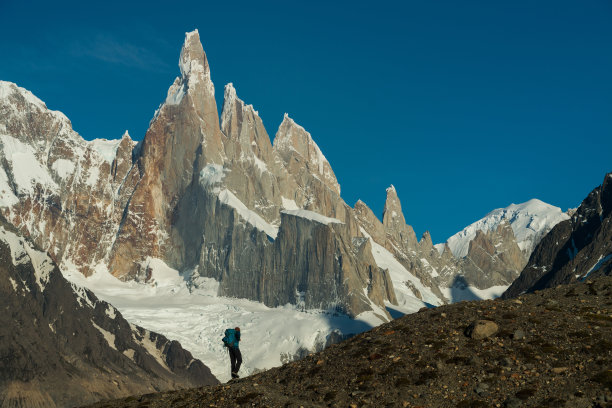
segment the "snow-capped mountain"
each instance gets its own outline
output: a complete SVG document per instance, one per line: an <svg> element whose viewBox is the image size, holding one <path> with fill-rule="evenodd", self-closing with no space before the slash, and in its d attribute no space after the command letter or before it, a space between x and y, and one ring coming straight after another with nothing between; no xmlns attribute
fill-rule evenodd
<svg viewBox="0 0 612 408"><path fill-rule="evenodd" d="M491 231L497 229L501 222L505 221L509 223L514 233L518 246L528 258L539 241L559 222L569 219L568 215L559 208L548 204L536 199L532 199L522 204L512 204L505 208L495 209L479 220L449 238L446 242L455 257L460 258L467 256L470 242L475 238L477 231ZM438 244L438 249L444 245Z"/></svg>
<svg viewBox="0 0 612 408"><path fill-rule="evenodd" d="M245 361L245 368L252 371L280 363L280 353L288 357L391 319L391 313L412 313L426 305L437 305L468 298L497 296L512 282L526 262L525 255L560 215L538 200L494 212L457 235L463 235L436 249L427 232L419 241L403 213L397 190L392 186L388 189L382 222L361 200L352 208L340 197L340 185L330 165L311 134L285 114L272 144L257 110L242 101L232 83L225 86L222 111L219 116L209 64L197 31L187 33L179 58L180 74L169 88L141 143L136 144L126 132L121 139L86 141L72 129L70 122L63 114L49 110L43 102L23 88L0 80L0 212L24 234L30 237L56 261L66 275L114 303L131 320L185 342L206 364L218 357L218 326L205 323L211 315L224 326L238 323L248 328L255 338L275 338L272 342L253 345L259 349L253 362ZM314 337L293 326L294 335L281 332L293 318L317 329ZM173 319L161 319L159 309L171 308ZM139 290L143 292L141 305L132 302ZM223 372L225 365L213 363L215 374ZM274 323L260 324L270 318Z"/></svg>
<svg viewBox="0 0 612 408"><path fill-rule="evenodd" d="M214 384L218 382L207 367L189 353L176 341L127 322L115 307L97 298L91 291L67 282L51 258L0 217L0 306L2 310L0 329L0 358L2 365L0 380L0 405L4 407L59 407L80 405L101 399L175 388Z"/></svg>
<svg viewBox="0 0 612 408"><path fill-rule="evenodd" d="M88 276L101 265L119 278L147 280L148 258L159 259L194 278L207 277L220 281L219 294L261 301L270 306L302 302L307 308L336 309L352 316L377 309L383 321L390 317L384 305L391 291L383 289L392 285L384 271L374 264L371 255L360 250L360 232L351 209L339 196L340 187L330 166L310 134L286 115L272 144L255 109L239 100L234 87L228 84L220 123L208 63L196 31L187 33L179 61L181 76L174 81L140 145L135 145L127 134L119 141L85 141L72 129L69 121L22 88L3 81L0 102L0 156L2 163L3 215L53 255L65 270L75 269Z"/></svg>
<svg viewBox="0 0 612 408"><path fill-rule="evenodd" d="M612 274L612 173L608 173L604 178L603 183L592 191L583 201L571 217L559 223L538 244L532 254L527 265L508 290L504 293L504 297L510 297L517 296L523 293L586 280L590 277Z"/></svg>

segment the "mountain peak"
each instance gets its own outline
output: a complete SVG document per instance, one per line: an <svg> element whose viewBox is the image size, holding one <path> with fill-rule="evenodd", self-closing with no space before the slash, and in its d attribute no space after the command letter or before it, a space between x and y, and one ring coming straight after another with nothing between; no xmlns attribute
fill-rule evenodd
<svg viewBox="0 0 612 408"><path fill-rule="evenodd" d="M236 90L232 83L230 82L225 85L224 90L224 101L232 101L236 99L237 95Z"/></svg>
<svg viewBox="0 0 612 408"><path fill-rule="evenodd" d="M429 231L425 231L423 234L420 242L421 246L429 247L433 247L433 245L430 233Z"/></svg>
<svg viewBox="0 0 612 408"><path fill-rule="evenodd" d="M469 248L469 242L475 237L478 230L488 231L497 229L502 221L507 221L513 229L519 247L528 257L542 237L548 233L555 225L564 220L570 218L561 209L534 198L526 202L518 204L512 204L507 207L496 209L490 212L483 218L473 223L451 237L447 241L454 255L458 258L466 256Z"/></svg>
<svg viewBox="0 0 612 408"><path fill-rule="evenodd" d="M179 65L182 78L192 85L206 79L210 80L210 71L207 59L203 49L197 29L193 31L185 33L185 40L180 54Z"/></svg>
<svg viewBox="0 0 612 408"><path fill-rule="evenodd" d="M397 224L404 226L405 220L402 210L400 201L395 188L392 184L391 186L386 189L387 194L383 214L383 223L386 227Z"/></svg>
<svg viewBox="0 0 612 408"><path fill-rule="evenodd" d="M320 179L329 187L339 195L340 193L340 187L328 161L314 140L309 132L308 132L285 113L281 124L274 139L273 146L276 151L286 158L293 155L297 155L307 162L308 166L316 177Z"/></svg>

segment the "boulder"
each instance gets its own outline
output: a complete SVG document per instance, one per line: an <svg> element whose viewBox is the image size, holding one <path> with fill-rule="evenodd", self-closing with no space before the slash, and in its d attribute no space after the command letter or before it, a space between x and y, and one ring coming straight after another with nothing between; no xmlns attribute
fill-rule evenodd
<svg viewBox="0 0 612 408"><path fill-rule="evenodd" d="M465 335L473 339L478 340L490 337L498 331L499 327L495 322L487 320L476 320L465 330Z"/></svg>

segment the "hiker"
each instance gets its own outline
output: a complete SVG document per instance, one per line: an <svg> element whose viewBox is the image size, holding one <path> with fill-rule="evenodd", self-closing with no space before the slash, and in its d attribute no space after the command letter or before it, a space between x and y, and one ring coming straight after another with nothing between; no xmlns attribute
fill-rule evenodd
<svg viewBox="0 0 612 408"><path fill-rule="evenodd" d="M222 339L224 346L228 348L230 358L231 366L231 375L233 379L239 378L238 372L240 368L242 362L242 358L241 353L239 349L240 333L240 327L236 327L233 329L225 329L225 337Z"/></svg>

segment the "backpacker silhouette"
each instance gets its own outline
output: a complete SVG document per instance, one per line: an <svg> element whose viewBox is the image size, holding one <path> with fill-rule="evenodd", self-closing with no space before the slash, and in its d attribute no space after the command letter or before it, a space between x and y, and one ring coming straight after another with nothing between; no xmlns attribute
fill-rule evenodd
<svg viewBox="0 0 612 408"><path fill-rule="evenodd" d="M226 329L224 335L225 335L222 339L224 346L228 348L230 358L231 366L231 374L232 378L239 378L238 373L242 362L242 358L241 353L239 349L240 335L240 327L236 327L233 329Z"/></svg>

